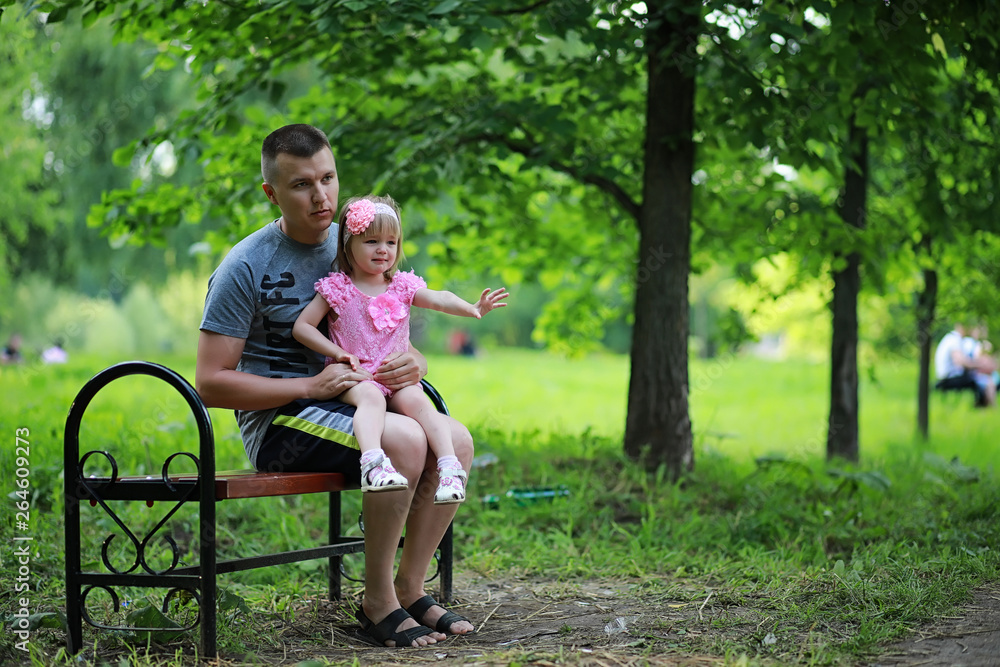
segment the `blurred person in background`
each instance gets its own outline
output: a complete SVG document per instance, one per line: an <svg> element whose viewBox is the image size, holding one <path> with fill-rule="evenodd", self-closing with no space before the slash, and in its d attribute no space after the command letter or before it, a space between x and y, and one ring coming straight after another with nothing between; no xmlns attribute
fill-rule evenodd
<svg viewBox="0 0 1000 667"><path fill-rule="evenodd" d="M14 364L21 363L23 359L21 351L22 341L22 337L20 333L13 333L0 354L0 363L5 364Z"/></svg>

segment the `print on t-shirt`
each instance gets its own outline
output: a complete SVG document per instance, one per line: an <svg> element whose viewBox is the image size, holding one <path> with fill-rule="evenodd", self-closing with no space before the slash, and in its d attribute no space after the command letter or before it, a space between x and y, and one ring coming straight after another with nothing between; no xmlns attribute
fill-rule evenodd
<svg viewBox="0 0 1000 667"><path fill-rule="evenodd" d="M266 332L265 340L270 358L269 369L272 377L286 377L290 375L306 376L309 372L305 348L292 335L294 320L272 319L264 314L262 322L263 327ZM266 313L270 309L280 311L284 314L288 313L287 306L297 306L301 301L295 297L285 297L281 290L294 288L296 279L291 272L283 271L280 275L280 280L275 281L265 273L260 285L260 301L262 308Z"/></svg>

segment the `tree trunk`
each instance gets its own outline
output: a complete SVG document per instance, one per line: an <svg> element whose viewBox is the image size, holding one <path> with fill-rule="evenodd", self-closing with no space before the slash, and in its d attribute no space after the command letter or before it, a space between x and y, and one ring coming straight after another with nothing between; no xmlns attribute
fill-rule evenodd
<svg viewBox="0 0 1000 667"><path fill-rule="evenodd" d="M834 283L832 305L833 323L831 361L831 389L827 444L827 459L840 458L856 462L859 456L859 414L857 357L858 335L857 303L860 290L860 255L853 250L847 254L844 268L833 273ZM848 138L848 157L845 178L845 188L839 215L845 224L855 229L863 229L865 225L868 148L867 130L857 127L853 115L849 121Z"/></svg>
<svg viewBox="0 0 1000 667"><path fill-rule="evenodd" d="M930 363L932 343L931 335L935 316L938 282L936 270L929 268L923 270L924 287L918 298L917 311L917 338L919 346L919 374L918 397L918 431L924 440L928 439L929 427ZM929 236L923 239L929 247Z"/></svg>
<svg viewBox="0 0 1000 667"><path fill-rule="evenodd" d="M647 31L648 73L643 201L638 220L640 234L631 358L631 368L624 448L627 455L653 469L663 464L672 480L693 468L693 439L688 400L688 345L689 323L688 280L690 265L691 179L694 160L693 125L696 64L687 47L696 43L700 19L698 13L666 13L660 3L648 2L649 24Z"/></svg>

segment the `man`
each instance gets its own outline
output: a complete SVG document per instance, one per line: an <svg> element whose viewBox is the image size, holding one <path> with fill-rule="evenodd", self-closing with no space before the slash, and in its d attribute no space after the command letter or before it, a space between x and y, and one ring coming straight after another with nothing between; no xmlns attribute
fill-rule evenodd
<svg viewBox="0 0 1000 667"><path fill-rule="evenodd" d="M307 125L289 125L272 132L263 142L261 163L264 194L281 212L280 218L251 234L233 248L210 278L198 348L196 372L196 387L207 407L234 408L250 462L259 470L324 470L340 472L360 481L359 452L353 436L353 408L334 399L369 376L340 363L324 367L324 359L298 343L292 336L293 321L314 296L314 283L330 271L336 254L336 220L339 180L332 150L324 132ZM388 413L381 447L408 481L408 490L363 495L366 574L364 600L357 614L363 630L378 643L390 646L434 644L449 634L466 634L474 629L468 620L444 609L423 592L423 584L433 553L454 515L456 505L434 505L430 500L436 487L436 469L421 428L413 419ZM393 390L414 384L426 373L426 361L414 348L386 360L373 377ZM456 454L467 472L473 455L472 436L459 422L450 419ZM394 557L405 522L407 533L398 571L393 579Z"/></svg>
<svg viewBox="0 0 1000 667"><path fill-rule="evenodd" d="M940 389L960 389L971 388L975 391L977 407L990 407L996 404L996 386L993 382L981 383L976 381L977 374L991 374L996 368L992 360L987 356L970 354L965 343L966 329L964 323L956 323L953 330L943 337L935 352L935 369L938 380L936 387Z"/></svg>

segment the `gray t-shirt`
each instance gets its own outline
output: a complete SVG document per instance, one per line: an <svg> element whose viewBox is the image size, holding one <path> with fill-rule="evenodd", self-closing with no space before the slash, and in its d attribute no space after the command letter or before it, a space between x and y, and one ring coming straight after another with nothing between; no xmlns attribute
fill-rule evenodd
<svg viewBox="0 0 1000 667"><path fill-rule="evenodd" d="M273 222L246 237L229 252L209 280L201 330L247 340L237 370L270 378L314 376L324 368L324 357L307 348L293 338L292 327L299 314L313 298L315 282L329 274L336 255L337 226L333 224L325 241L315 245L302 244L288 237ZM277 409L251 411L235 410L247 456L254 466L263 437Z"/></svg>

